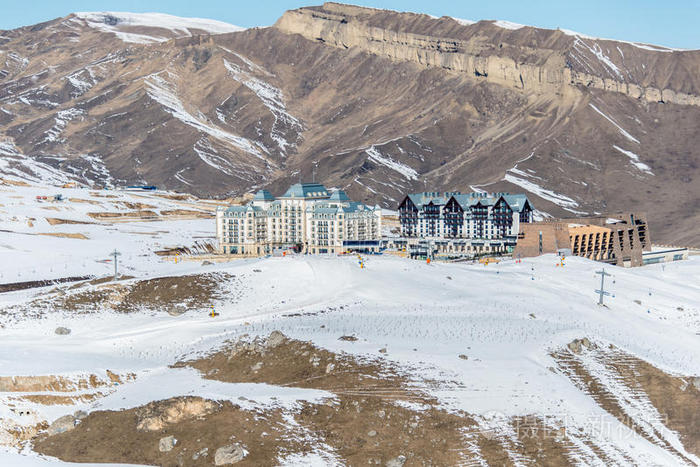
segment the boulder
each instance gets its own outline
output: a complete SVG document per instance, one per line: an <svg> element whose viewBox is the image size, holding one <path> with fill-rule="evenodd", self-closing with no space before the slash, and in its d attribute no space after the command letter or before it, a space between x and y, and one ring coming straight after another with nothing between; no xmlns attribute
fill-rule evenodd
<svg viewBox="0 0 700 467"><path fill-rule="evenodd" d="M174 436L170 435L162 438L159 441L159 451L162 452L167 452L171 451L177 442L177 441Z"/></svg>
<svg viewBox="0 0 700 467"><path fill-rule="evenodd" d="M218 466L234 464L239 462L246 456L246 452L243 447L236 443L229 445L218 448L215 453L214 462L215 465Z"/></svg>
<svg viewBox="0 0 700 467"><path fill-rule="evenodd" d="M266 352L267 343L262 343L257 338L252 341L248 341L247 336L241 336L233 345L230 353L228 359L229 361L235 358L240 355L248 353L256 354L260 355L264 355Z"/></svg>
<svg viewBox="0 0 700 467"><path fill-rule="evenodd" d="M63 327L57 327L55 330L55 334L60 335L67 335L71 333L71 331L69 328Z"/></svg>
<svg viewBox="0 0 700 467"><path fill-rule="evenodd" d="M273 331L268 337L266 343L266 348L274 348L284 343L288 340L286 336L280 331Z"/></svg>
<svg viewBox="0 0 700 467"><path fill-rule="evenodd" d="M192 460L197 460L201 457L207 457L208 455L208 448L204 448L194 453L192 457Z"/></svg>
<svg viewBox="0 0 700 467"><path fill-rule="evenodd" d="M214 412L219 407L214 402L196 397L181 397L173 400L153 402L137 410L137 430L142 431L158 431L163 430L166 426L178 423L184 420L189 420L201 417Z"/></svg>
<svg viewBox="0 0 700 467"><path fill-rule="evenodd" d="M183 306L175 306L173 307L168 309L167 312L170 316L179 316L185 313L187 309Z"/></svg>
<svg viewBox="0 0 700 467"><path fill-rule="evenodd" d="M386 467L403 467L406 461L406 457L402 455L400 455L396 457L391 459L386 463Z"/></svg>
<svg viewBox="0 0 700 467"><path fill-rule="evenodd" d="M568 349L575 354L580 354L584 348L588 350L592 350L598 347L587 338L585 337L581 339L575 339L567 345Z"/></svg>
<svg viewBox="0 0 700 467"><path fill-rule="evenodd" d="M582 346L580 341L577 339L568 344L567 346L572 353L576 354L580 354L582 350Z"/></svg>
<svg viewBox="0 0 700 467"><path fill-rule="evenodd" d="M700 390L700 377L696 377L692 378L692 384L696 389Z"/></svg>
<svg viewBox="0 0 700 467"><path fill-rule="evenodd" d="M57 419L51 424L47 430L47 435L51 436L71 430L75 428L76 422L76 418L72 415L65 415Z"/></svg>

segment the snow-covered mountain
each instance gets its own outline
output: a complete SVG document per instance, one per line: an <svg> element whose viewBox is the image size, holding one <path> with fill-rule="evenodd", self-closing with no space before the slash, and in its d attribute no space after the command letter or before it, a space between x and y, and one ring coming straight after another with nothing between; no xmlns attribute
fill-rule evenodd
<svg viewBox="0 0 700 467"><path fill-rule="evenodd" d="M80 12L75 14L76 19L83 20L87 25L100 31L113 34L125 42L132 43L147 43L161 42L180 37L190 37L196 34L220 34L240 31L244 29L227 23L210 19L194 18L185 18L159 13L102 12ZM148 30L150 33L142 33L138 31Z"/></svg>
<svg viewBox="0 0 700 467"><path fill-rule="evenodd" d="M655 242L697 245L700 241L697 186L700 107L700 52L595 38L564 30L546 30L499 21L469 21L328 3L286 12L274 27L243 30L220 22L147 13L82 13L0 34L0 136L6 157L2 173L37 179L37 171L96 184L146 183L199 195L234 196L264 186L278 193L292 181L313 176L331 186L343 187L354 198L394 209L406 192L421 190L476 190L528 192L539 210L554 215L591 214L630 209L648 211Z"/></svg>

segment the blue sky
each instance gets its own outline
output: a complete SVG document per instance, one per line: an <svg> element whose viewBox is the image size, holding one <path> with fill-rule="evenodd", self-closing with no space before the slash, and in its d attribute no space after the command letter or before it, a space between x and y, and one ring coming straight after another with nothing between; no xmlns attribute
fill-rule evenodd
<svg viewBox="0 0 700 467"><path fill-rule="evenodd" d="M401 0L354 0L355 4L406 11L426 13L438 16L445 15L474 20L485 19L501 19L529 25L551 28L559 27L601 37L637 41L688 49L700 49L700 0L589 0L573 2L569 0ZM211 18L246 27L271 25L285 10L307 5L319 4L323 1L285 0L227 0L32 0L28 1L0 0L0 29L10 29L59 17L75 11L105 11L161 12L175 15Z"/></svg>

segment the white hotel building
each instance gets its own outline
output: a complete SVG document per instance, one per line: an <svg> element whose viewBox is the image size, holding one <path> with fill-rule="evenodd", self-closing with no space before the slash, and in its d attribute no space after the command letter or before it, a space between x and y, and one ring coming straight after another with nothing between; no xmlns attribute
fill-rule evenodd
<svg viewBox="0 0 700 467"><path fill-rule="evenodd" d="M217 236L220 253L247 256L257 256L271 254L277 250L293 248L300 252L315 254L354 251L379 250L381 238L381 210L378 206L372 207L353 201L341 190L329 191L323 185L314 183L293 184L280 198L274 198L267 189L258 191L251 202L244 206L233 206L217 209Z"/></svg>

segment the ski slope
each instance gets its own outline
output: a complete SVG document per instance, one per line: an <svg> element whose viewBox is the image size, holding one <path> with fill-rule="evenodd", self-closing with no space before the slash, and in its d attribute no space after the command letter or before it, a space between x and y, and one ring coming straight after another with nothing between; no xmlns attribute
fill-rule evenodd
<svg viewBox="0 0 700 467"><path fill-rule="evenodd" d="M135 374L134 379L111 388L107 396L69 406L25 403L24 409L32 413L30 421L9 410L12 396L0 393L0 420L27 423L54 419L76 411L115 410L179 395L199 395L216 400L249 399L255 408L293 407L300 401L321 401L334 395L320 391L278 386L224 383L205 379L192 370L170 367L173 363L211 351L244 334L265 336L274 330L336 352L384 358L399 365L416 386L434 395L445 409L472 413L486 429L506 430L509 417L537 414L562 417L578 436L597 437L599 448L621 463L674 465L685 463L668 450L633 433L561 373L550 370L557 365L551 353L585 336L602 348L612 345L675 376L700 376L700 260L696 256L687 261L628 269L605 266L612 275L606 307L596 305L601 264L572 256L562 268L553 255L496 264L426 263L390 256L367 256L361 269L356 257L302 256L238 260L202 266L199 261L161 262L148 251L179 239L181 244L214 227L212 221L139 222L153 230L169 229L163 237L135 244L135 223L65 226L89 237L75 246L51 237L25 236L22 240L3 234L3 276L10 276L17 264L37 264L37 278L48 271L43 260L52 251L88 258L114 247L129 253L121 258L134 279L215 272L237 277L241 282L221 284L227 293L215 303L217 318L208 317L205 305L179 316L144 309L126 314L96 307L90 314L74 314L55 308L40 318L0 315L0 376L59 375L70 379L91 374ZM0 309L28 302L49 292L47 287L0 294ZM61 462L33 457L28 447L23 454L0 450L0 462L33 465ZM39 208L17 194L4 196L2 210L17 209L31 217L39 217ZM651 406L640 403L630 408L652 427L658 417ZM671 430L659 431L669 444L679 446L678 435ZM601 378L609 377L590 359L587 367ZM609 424L617 429L597 433L597 422ZM72 329L68 336L53 333L59 325ZM3 227L18 228L4 213ZM7 208L11 199L25 200L25 204ZM358 337L356 342L337 340L346 334ZM85 219L85 212L75 209L74 218ZM79 276L80 268L68 272ZM688 452L686 458L700 462ZM618 396L626 397L622 386Z"/></svg>
<svg viewBox="0 0 700 467"><path fill-rule="evenodd" d="M0 186L0 272L0 283L11 283L40 280L49 280L73 276L103 276L114 270L108 256L116 247L122 254L123 274L135 275L152 274L167 271L173 262L160 259L153 254L157 250L184 245L193 245L197 240L213 242L215 236L214 219L168 215L176 210L198 211L212 215L218 201L192 203L168 198L169 193L158 193L37 186ZM139 211L153 213L151 217L126 219L93 217L97 214L131 214ZM53 195L62 195L64 201L52 201ZM51 224L48 219L58 219L66 223ZM46 196L47 200L37 201L36 196ZM79 234L87 238L69 238Z"/></svg>

